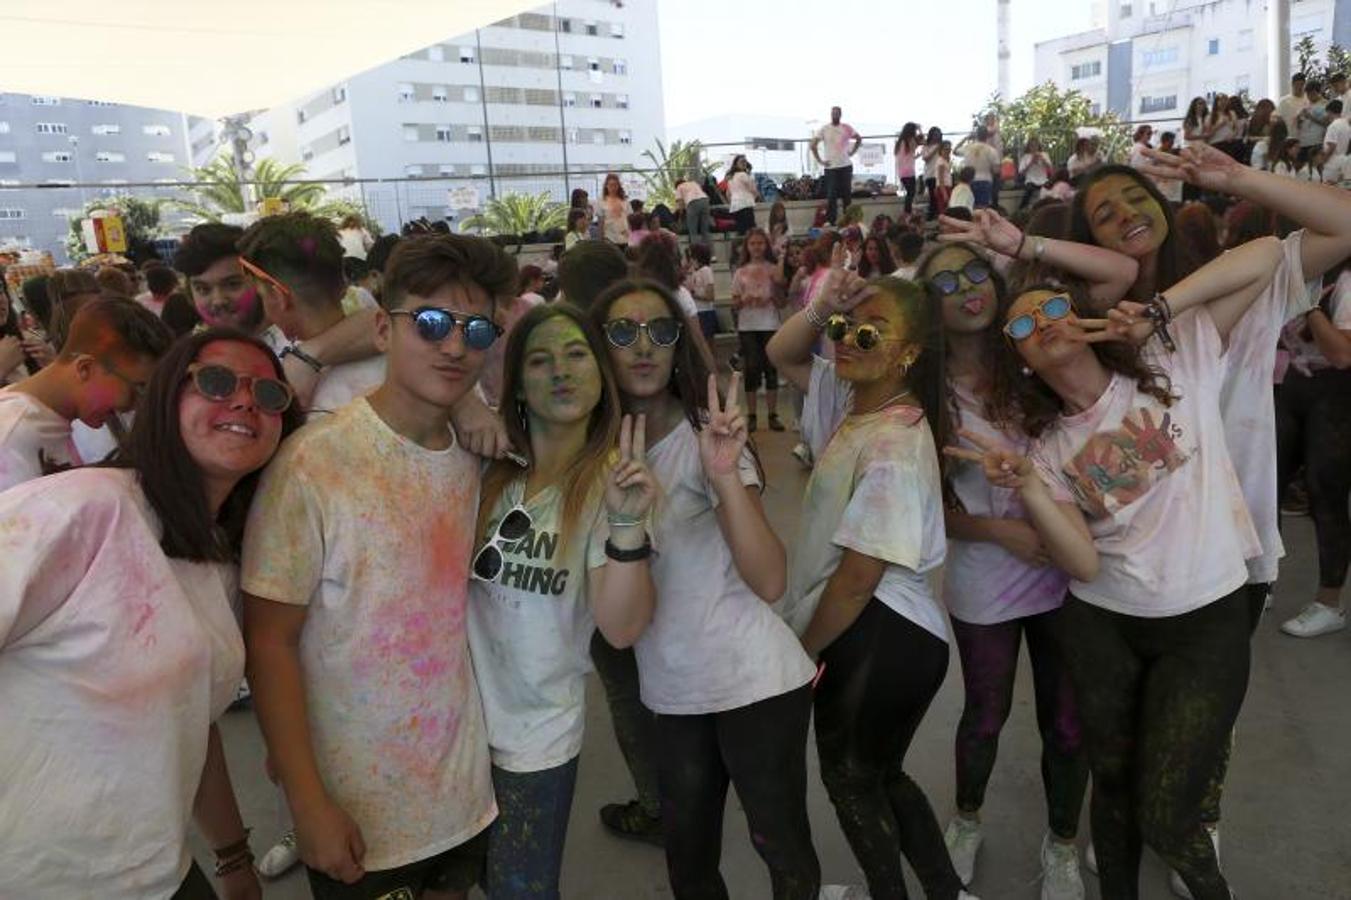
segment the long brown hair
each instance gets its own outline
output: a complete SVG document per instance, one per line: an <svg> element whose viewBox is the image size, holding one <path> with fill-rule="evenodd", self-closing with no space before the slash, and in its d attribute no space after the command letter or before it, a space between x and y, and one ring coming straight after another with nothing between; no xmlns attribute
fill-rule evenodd
<svg viewBox="0 0 1351 900"><path fill-rule="evenodd" d="M1037 291L1051 291L1069 296L1076 315L1086 307L1082 286L1074 283L1064 285L1045 282L1026 286L1001 298L994 325L986 333L986 356L991 362L993 379L988 405L993 421L1004 427L1019 429L1031 437L1038 438L1065 413L1064 401L1034 372L1027 368L1017 348L1005 335L1002 327L1012 306L1022 294ZM1106 341L1088 345L1105 369L1134 379L1138 391L1148 394L1166 407L1178 398L1173 394L1170 377L1161 370L1145 362L1139 346L1123 341Z"/></svg>
<svg viewBox="0 0 1351 900"><path fill-rule="evenodd" d="M212 327L180 339L163 356L137 406L135 420L120 452L107 466L136 470L142 491L163 525L161 548L168 557L203 562L238 562L245 521L262 468L241 478L225 501L214 521L211 517L203 475L183 440L179 415L180 399L189 377L188 369L207 345L218 342L240 343L257 348L267 356L278 379L285 381L284 371L270 348L258 338L228 327ZM302 412L294 401L281 416L282 441L302 425Z"/></svg>
<svg viewBox="0 0 1351 900"><path fill-rule="evenodd" d="M757 226L750 228L740 242L738 260L738 266L745 266L751 262L749 248L749 242L752 237L759 236L765 241L765 251L762 261L768 263L777 263L777 257L773 249L773 244L765 230Z"/></svg>
<svg viewBox="0 0 1351 900"><path fill-rule="evenodd" d="M519 396L527 339L534 329L553 319L564 318L576 325L582 332L598 367L602 382L601 396L588 421L586 445L564 470L558 485L562 500L559 544L566 546L569 532L578 522L586 506L603 490L604 478L619 438L621 419L620 397L601 332L581 310L565 302L531 307L512 330L504 353L501 415L511 443L530 463L525 471L509 460L495 460L484 475L478 522L479 535L483 533L493 508L507 487L534 467L525 402Z"/></svg>

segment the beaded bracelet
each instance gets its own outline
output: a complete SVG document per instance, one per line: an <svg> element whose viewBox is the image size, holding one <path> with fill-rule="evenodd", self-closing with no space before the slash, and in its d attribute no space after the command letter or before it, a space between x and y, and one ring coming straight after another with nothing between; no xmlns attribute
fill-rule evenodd
<svg viewBox="0 0 1351 900"><path fill-rule="evenodd" d="M255 858L253 853L249 850L245 850L230 858L218 860L215 866L214 874L217 879L251 866Z"/></svg>
<svg viewBox="0 0 1351 900"><path fill-rule="evenodd" d="M828 321L828 317L822 315L818 309L815 301L805 306L805 312L808 322L814 327L818 329L824 329Z"/></svg>

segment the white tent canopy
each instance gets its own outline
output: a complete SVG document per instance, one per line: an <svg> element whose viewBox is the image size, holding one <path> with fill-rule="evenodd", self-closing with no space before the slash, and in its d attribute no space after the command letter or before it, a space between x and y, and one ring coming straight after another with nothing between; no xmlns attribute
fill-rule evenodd
<svg viewBox="0 0 1351 900"><path fill-rule="evenodd" d="M538 0L381 0L119 0L5 0L0 5L0 91L70 97L176 110L212 118L276 106L441 40L457 36L539 5Z"/></svg>

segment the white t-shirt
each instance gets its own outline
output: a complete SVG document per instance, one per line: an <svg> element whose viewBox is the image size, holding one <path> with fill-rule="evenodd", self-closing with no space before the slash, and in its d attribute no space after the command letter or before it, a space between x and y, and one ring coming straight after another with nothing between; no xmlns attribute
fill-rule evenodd
<svg viewBox="0 0 1351 900"><path fill-rule="evenodd" d="M1293 137L1296 129L1296 116L1299 111L1309 106L1309 100L1304 96L1297 97L1292 94L1281 97L1277 105L1275 115L1285 122L1290 133Z"/></svg>
<svg viewBox="0 0 1351 900"><path fill-rule="evenodd" d="M173 896L191 865L186 835L205 759L210 723L227 708L243 675L244 648L232 600L236 596L234 567L168 559L160 548L161 526L130 470L90 468L32 481L0 494L0 709L3 713L0 764L0 896L49 900L88 897L140 900Z"/></svg>
<svg viewBox="0 0 1351 900"><path fill-rule="evenodd" d="M426 859L477 836L496 816L482 706L469 657L466 623L469 568L479 490L477 459L457 446L431 451L394 432L363 398L301 429L286 441L262 477L245 532L242 590L272 601L307 607L299 654L315 757L327 791L361 828L367 849L364 867L375 872Z"/></svg>
<svg viewBox="0 0 1351 900"><path fill-rule="evenodd" d="M740 266L732 276L732 295L740 301L737 323L738 331L776 331L780 324L779 313L774 300L781 295L782 289L774 280L778 270L774 263L763 262L753 262Z"/></svg>
<svg viewBox="0 0 1351 900"><path fill-rule="evenodd" d="M1037 186L1042 186L1049 180L1050 170L1046 163L1044 154L1040 153L1036 154L1025 153L1020 157L1019 168L1023 173L1025 184Z"/></svg>
<svg viewBox="0 0 1351 900"><path fill-rule="evenodd" d="M1143 151L1151 149L1148 143L1142 142L1136 142L1132 147L1128 161L1129 166L1133 168L1139 168L1148 165L1152 162Z"/></svg>
<svg viewBox="0 0 1351 900"><path fill-rule="evenodd" d="M709 199L701 186L695 182L687 180L678 185L675 191L677 198L681 200L687 207L696 201Z"/></svg>
<svg viewBox="0 0 1351 900"><path fill-rule="evenodd" d="M344 257L353 257L365 260L370 247L373 243L371 236L362 228L344 228L337 233L343 248Z"/></svg>
<svg viewBox="0 0 1351 900"><path fill-rule="evenodd" d="M1304 375L1311 375L1320 370L1331 368L1330 364L1314 340L1303 335L1307 323L1301 316L1286 323L1282 330L1281 341L1282 348L1288 353L1288 368ZM1328 305L1328 312L1336 329L1351 332L1351 271L1345 271L1337 278ZM1313 288L1306 305L1311 308L1321 294L1321 282L1316 280L1309 283Z"/></svg>
<svg viewBox="0 0 1351 900"><path fill-rule="evenodd" d="M716 518L717 494L703 472L696 431L686 419L648 450L647 461L664 494L653 525L654 541L662 550L652 558L652 573L658 596L653 619L635 647L644 704L655 712L674 715L708 714L739 708L801 687L813 677L814 667L789 627L742 579ZM738 467L743 486L760 486L760 479L750 453L744 452Z"/></svg>
<svg viewBox="0 0 1351 900"><path fill-rule="evenodd" d="M729 211L734 213L740 210L754 207L756 200L756 187L753 177L745 171L738 171L732 175L728 182L729 202Z"/></svg>
<svg viewBox="0 0 1351 900"><path fill-rule="evenodd" d="M939 466L933 439L921 409L897 405L875 413L851 416L852 388L836 376L834 363L816 356L802 414L804 436L831 434L806 487L799 533L790 559L789 590L780 604L780 613L799 636L808 627L830 576L838 569L845 548L885 561L887 566L873 596L897 613L945 641L948 629L937 601L935 580L944 561L946 543Z"/></svg>
<svg viewBox="0 0 1351 900"><path fill-rule="evenodd" d="M1269 150L1269 138L1263 137L1254 144L1250 160L1250 166L1255 169L1265 169Z"/></svg>
<svg viewBox="0 0 1351 900"><path fill-rule="evenodd" d="M1334 145L1333 156L1347 155L1348 151L1348 146L1351 142L1351 123L1345 116L1338 116L1327 128L1324 138L1324 143L1330 143Z"/></svg>
<svg viewBox="0 0 1351 900"><path fill-rule="evenodd" d="M1328 126L1314 117L1324 118L1325 104L1320 102L1307 108L1310 114L1301 119L1297 127L1291 131L1298 139L1301 147L1319 146L1323 143Z"/></svg>
<svg viewBox="0 0 1351 900"><path fill-rule="evenodd" d="M531 531L516 543L498 545L504 560L502 573L494 584L475 579L470 582L469 633L473 663L483 703L493 764L512 772L536 772L562 765L577 756L581 749L585 717L585 676L590 670L589 643L595 628L588 596L588 571L606 565L604 546L609 532L599 494L593 497L561 546L561 493L550 486L522 504L524 479L517 479L497 498L488 522L487 535L478 535L476 552L496 530L500 519L521 503L532 519Z"/></svg>
<svg viewBox="0 0 1351 900"><path fill-rule="evenodd" d="M701 298L712 293L710 289L714 287L715 277L711 266L705 265L693 270L687 274L683 285L691 295L697 312L715 310L715 304L712 299L706 300Z"/></svg>
<svg viewBox="0 0 1351 900"><path fill-rule="evenodd" d="M1277 579L1278 561L1285 553L1278 526L1275 413L1272 383L1280 332L1286 322L1309 310L1310 286L1304 281L1301 257L1303 230L1294 232L1283 241L1283 257L1269 285L1231 331L1224 359L1225 369L1220 401L1228 450L1262 546L1262 554L1247 560L1250 583L1269 584Z"/></svg>
<svg viewBox="0 0 1351 900"><path fill-rule="evenodd" d="M948 207L953 208L960 207L968 209L974 209L975 204L973 188L968 184L960 181L953 189L948 201Z"/></svg>
<svg viewBox="0 0 1351 900"><path fill-rule="evenodd" d="M977 141L971 141L963 149L963 165L972 167L975 171L974 181L993 181L994 175L1000 166L1001 161L995 150L987 144Z"/></svg>
<svg viewBox="0 0 1351 900"><path fill-rule="evenodd" d="M923 175L926 179L932 177L936 177L938 161L942 158L939 149L939 145L932 145L925 144L920 151L920 157L922 164Z"/></svg>
<svg viewBox="0 0 1351 900"><path fill-rule="evenodd" d="M10 389L0 389L0 491L20 483L40 477L46 472L80 465L81 459L72 440L71 424L56 412L28 394Z"/></svg>
<svg viewBox="0 0 1351 900"><path fill-rule="evenodd" d="M386 373L386 359L383 353L366 358L329 367L321 371L306 417L307 421L335 412L355 399L369 394L384 382Z"/></svg>
<svg viewBox="0 0 1351 900"><path fill-rule="evenodd" d="M950 539L943 588L943 600L953 618L972 624L989 625L1043 613L1058 608L1063 602L1069 578L1054 566L1036 567L1026 564L995 542ZM1017 491L991 485L978 463L955 460L951 470L951 484L966 513L973 516L1023 520L1027 518ZM983 417L983 404L962 385L948 383L959 409L962 429L974 433L993 446L1020 454L1026 454L1029 441L1020 434L1011 434L994 426ZM976 449L964 436L958 436L958 446Z"/></svg>
<svg viewBox="0 0 1351 900"><path fill-rule="evenodd" d="M1184 614L1228 595L1247 581L1246 560L1262 550L1225 444L1219 401L1225 368L1220 336L1207 309L1203 307L1179 315L1170 326L1178 351L1169 354L1155 338L1144 347L1144 359L1170 376L1175 400L1169 408L1137 389L1134 379L1116 373L1100 398L1087 410L1061 418L1033 446L1032 459L1056 500L1076 503L1083 510L1100 557L1100 573L1092 582L1072 581L1071 592L1083 600L1114 612L1150 618Z"/></svg>
<svg viewBox="0 0 1351 900"><path fill-rule="evenodd" d="M675 292L676 300L685 316L691 319L697 319L699 307L690 291L684 285L680 285Z"/></svg>
<svg viewBox="0 0 1351 900"><path fill-rule="evenodd" d="M858 133L850 125L843 123L837 125L828 123L819 128L815 136L820 140L820 155L827 169L839 168L851 165L851 159L849 152Z"/></svg>

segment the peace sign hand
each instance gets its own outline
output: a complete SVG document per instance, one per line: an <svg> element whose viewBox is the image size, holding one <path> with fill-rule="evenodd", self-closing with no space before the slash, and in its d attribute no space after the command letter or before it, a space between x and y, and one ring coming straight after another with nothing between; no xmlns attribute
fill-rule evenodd
<svg viewBox="0 0 1351 900"><path fill-rule="evenodd" d="M645 518L653 506L656 496L656 484L646 463L646 417L640 414L635 421L631 415L625 415L622 420L618 456L608 475L605 486L605 505L610 516L637 519Z"/></svg>
<svg viewBox="0 0 1351 900"><path fill-rule="evenodd" d="M873 294L875 290L867 281L853 272L842 269L832 269L827 275L813 303L820 303L828 314L849 312Z"/></svg>
<svg viewBox="0 0 1351 900"><path fill-rule="evenodd" d="M986 247L1006 256L1015 258L1024 240L1024 234L1019 228L992 210L984 208L975 211L970 222L942 215L939 219L942 230L938 237L939 242L949 243L963 241Z"/></svg>
<svg viewBox="0 0 1351 900"><path fill-rule="evenodd" d="M1031 486L1039 479L1031 462L1027 457L998 448L967 429L960 429L957 433L979 449L973 450L956 446L949 446L942 448L945 455L955 458L979 463L987 480L995 486L1015 490Z"/></svg>
<svg viewBox="0 0 1351 900"><path fill-rule="evenodd" d="M1139 171L1158 178L1180 180L1207 190L1223 193L1235 193L1234 183L1248 168L1225 153L1206 143L1195 143L1185 148L1178 154L1165 153L1155 149L1145 149L1141 152L1151 161L1139 167Z"/></svg>
<svg viewBox="0 0 1351 900"><path fill-rule="evenodd" d="M708 420L698 432L700 458L706 477L715 482L725 478L736 476L739 460L748 440L747 424L737 399L741 382L741 372L734 372L729 385L725 405L720 402L715 374L710 374L708 378Z"/></svg>

